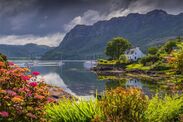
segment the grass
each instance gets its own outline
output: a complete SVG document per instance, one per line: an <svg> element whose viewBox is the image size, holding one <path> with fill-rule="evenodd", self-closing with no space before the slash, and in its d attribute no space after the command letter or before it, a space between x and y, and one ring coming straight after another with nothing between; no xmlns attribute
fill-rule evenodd
<svg viewBox="0 0 183 122"><path fill-rule="evenodd" d="M141 70L146 71L151 69L151 67L149 66L143 66L143 64L129 64L131 65L127 65L126 69L129 70Z"/></svg>
<svg viewBox="0 0 183 122"><path fill-rule="evenodd" d="M117 61L118 60L108 60L100 59L99 61L98 59L98 64L101 65L115 65Z"/></svg>
<svg viewBox="0 0 183 122"><path fill-rule="evenodd" d="M99 100L95 100L97 99L87 101L83 100L75 101L66 99L58 102L59 103L51 103L47 105L46 106L47 120L52 122L103 122L114 121L118 122L125 121L150 122L180 122L182 121L183 109L183 96L181 95L174 94L174 96L167 95L163 96L160 94L158 94L150 99L146 96L143 93L140 89L125 89L121 87L119 87L113 90L106 91L104 96Z"/></svg>
<svg viewBox="0 0 183 122"><path fill-rule="evenodd" d="M183 112L183 97L176 95L172 97L173 96L166 96L162 99L157 95L151 99L148 106L146 111L145 114L145 115L147 119L147 121L152 122L173 122L178 121L180 114L182 114Z"/></svg>
<svg viewBox="0 0 183 122"><path fill-rule="evenodd" d="M46 111L48 120L50 120L54 122L88 122L98 117L100 118L104 115L103 114L101 110L99 106L98 108L97 100L91 100L87 101L83 100L76 101L68 100L64 99L66 100L59 101L58 104L53 104L53 103L46 106Z"/></svg>

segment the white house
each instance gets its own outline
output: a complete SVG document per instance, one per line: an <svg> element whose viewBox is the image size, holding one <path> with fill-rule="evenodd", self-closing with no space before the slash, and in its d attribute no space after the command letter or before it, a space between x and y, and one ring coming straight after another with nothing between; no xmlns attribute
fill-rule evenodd
<svg viewBox="0 0 183 122"><path fill-rule="evenodd" d="M146 55L139 49L141 48L137 47L135 48L130 49L126 51L125 50L125 55L126 55L129 61L136 61L140 58L144 57Z"/></svg>

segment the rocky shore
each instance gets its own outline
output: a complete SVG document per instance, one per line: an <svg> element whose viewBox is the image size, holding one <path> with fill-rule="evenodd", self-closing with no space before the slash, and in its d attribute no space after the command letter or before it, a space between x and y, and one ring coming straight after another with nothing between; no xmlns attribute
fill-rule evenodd
<svg viewBox="0 0 183 122"><path fill-rule="evenodd" d="M48 86L49 88L50 97L56 100L65 99L78 99L76 97L64 91L65 90L59 87L53 86L48 85L50 86Z"/></svg>

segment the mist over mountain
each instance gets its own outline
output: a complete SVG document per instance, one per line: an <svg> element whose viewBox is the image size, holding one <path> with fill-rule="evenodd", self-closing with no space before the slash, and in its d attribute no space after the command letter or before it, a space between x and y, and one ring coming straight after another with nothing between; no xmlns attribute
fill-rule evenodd
<svg viewBox="0 0 183 122"><path fill-rule="evenodd" d="M166 38L169 38L183 35L183 13L176 15L172 15L162 10L154 10L145 14L132 13L124 17L119 17L113 18L109 20L104 21L100 21L90 26L82 25L78 25L73 28L70 32L68 32L59 46L47 52L43 57L43 59L91 59L95 56L104 56L104 50L107 43L112 38L117 36L121 36L126 38L131 41L134 46L138 46L144 50L149 46L158 43Z"/></svg>
<svg viewBox="0 0 183 122"><path fill-rule="evenodd" d="M51 49L53 49L53 47L46 46L42 45L38 45L30 43L31 44L21 45L7 45L1 44L0 47L0 52L4 54L10 58L18 58L22 57L27 58L33 58L42 56L43 54Z"/></svg>

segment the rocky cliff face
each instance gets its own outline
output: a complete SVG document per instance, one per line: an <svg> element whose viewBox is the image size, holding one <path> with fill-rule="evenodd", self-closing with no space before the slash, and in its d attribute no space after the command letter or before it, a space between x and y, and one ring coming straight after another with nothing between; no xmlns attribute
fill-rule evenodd
<svg viewBox="0 0 183 122"><path fill-rule="evenodd" d="M60 46L46 53L43 57L43 59L61 59L59 58L68 59L90 59L94 56L100 56L98 55L104 56L104 50L107 42L114 37L119 36L125 37L126 38L130 40L133 45L138 46L144 49L151 44L153 44L162 39L168 37L173 37L183 35L183 14L176 15L172 15L168 14L164 11L160 10L155 10L145 14L140 14L136 13L127 15L129 16L124 17L112 18L111 20L105 21L100 21L91 26L82 25L78 25L73 28L69 33L68 32L60 45Z"/></svg>

